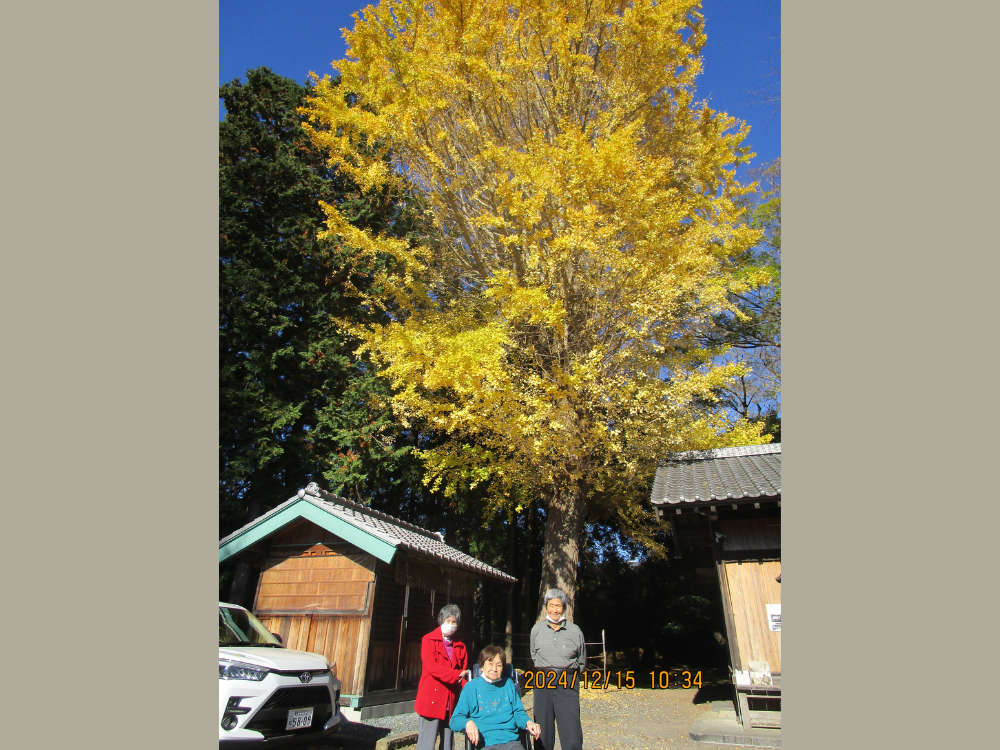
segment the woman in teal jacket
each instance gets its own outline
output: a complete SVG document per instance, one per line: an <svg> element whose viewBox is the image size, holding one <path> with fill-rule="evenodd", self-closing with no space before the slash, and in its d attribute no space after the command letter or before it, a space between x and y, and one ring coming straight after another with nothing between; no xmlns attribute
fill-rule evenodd
<svg viewBox="0 0 1000 750"><path fill-rule="evenodd" d="M503 676L505 664L505 653L500 648L490 645L481 650L478 661L482 674L465 685L451 717L450 727L453 732L464 731L473 747L482 747L486 750L523 750L518 738L518 729L526 729L536 740L540 733L539 725L529 720L513 681Z"/></svg>

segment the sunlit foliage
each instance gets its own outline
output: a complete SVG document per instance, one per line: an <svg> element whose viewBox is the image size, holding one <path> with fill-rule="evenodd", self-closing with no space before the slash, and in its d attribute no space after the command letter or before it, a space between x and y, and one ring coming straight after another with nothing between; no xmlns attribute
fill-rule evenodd
<svg viewBox="0 0 1000 750"><path fill-rule="evenodd" d="M400 312L384 324L360 326L344 321L393 383L395 413L403 420L420 418L452 440L424 454L428 482L448 495L471 485L489 485L494 506L521 506L525 491L542 499L547 512L543 584L573 588L580 533L587 517L611 513L639 536L649 525L645 504L656 457L668 451L760 442L759 428L742 421L733 426L712 405L713 392L743 371L741 365L712 365L719 351L700 345L696 329L731 304L729 295L742 288L728 261L756 244L761 233L743 220L743 198L754 189L736 182L734 169L753 155L742 145L749 128L695 100L694 84L705 39L698 2L673 2L386 0L357 14L355 28L345 33L349 58L334 64L343 81L317 80L307 109L313 143L332 154L330 163L364 189L417 195L435 228L420 244L358 228L338 203L326 204L327 231L364 256L394 258L372 286L380 295L357 290L373 307L392 302Z"/></svg>

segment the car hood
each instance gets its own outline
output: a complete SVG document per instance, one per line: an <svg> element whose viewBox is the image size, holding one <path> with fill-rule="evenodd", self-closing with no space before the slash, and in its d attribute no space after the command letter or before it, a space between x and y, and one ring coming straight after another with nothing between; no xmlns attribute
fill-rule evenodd
<svg viewBox="0 0 1000 750"><path fill-rule="evenodd" d="M245 662L281 671L294 670L321 670L327 668L326 658L315 653L279 648L255 647L219 647L219 658Z"/></svg>

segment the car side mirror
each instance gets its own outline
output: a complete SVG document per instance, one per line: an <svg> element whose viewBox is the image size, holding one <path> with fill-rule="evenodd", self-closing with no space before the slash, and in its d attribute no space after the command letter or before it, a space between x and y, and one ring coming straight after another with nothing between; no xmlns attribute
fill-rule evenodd
<svg viewBox="0 0 1000 750"><path fill-rule="evenodd" d="M276 638L279 643L279 644L283 644L282 639L280 635L272 632L271 635L275 638Z"/></svg>

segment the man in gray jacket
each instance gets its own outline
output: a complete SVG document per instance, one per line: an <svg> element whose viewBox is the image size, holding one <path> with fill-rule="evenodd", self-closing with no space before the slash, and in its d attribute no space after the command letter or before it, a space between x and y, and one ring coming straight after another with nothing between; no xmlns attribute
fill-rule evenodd
<svg viewBox="0 0 1000 750"><path fill-rule="evenodd" d="M560 589L550 589L543 598L547 617L533 626L530 636L530 651L535 670L544 670L545 678L536 680L533 707L534 720L540 727L540 736L535 746L537 750L554 750L557 724L562 750L582 750L582 729L580 717L579 692L582 675L586 668L586 654L585 639L580 628L563 616L567 602L565 594Z"/></svg>

